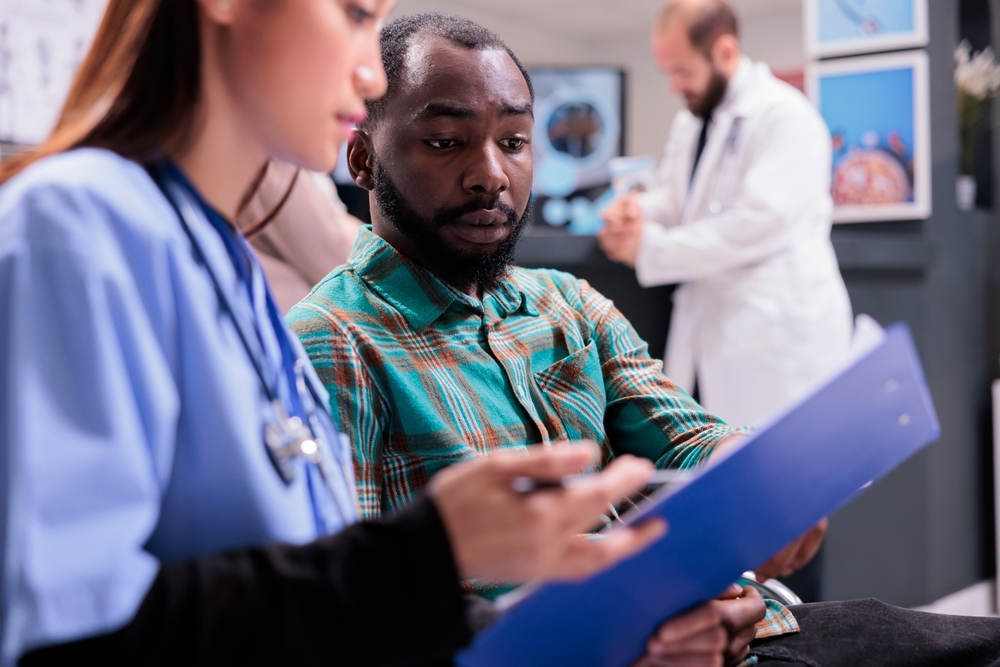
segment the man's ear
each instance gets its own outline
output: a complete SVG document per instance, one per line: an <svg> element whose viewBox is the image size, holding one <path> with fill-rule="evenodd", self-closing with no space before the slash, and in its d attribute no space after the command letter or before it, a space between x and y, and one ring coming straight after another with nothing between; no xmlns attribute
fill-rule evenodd
<svg viewBox="0 0 1000 667"><path fill-rule="evenodd" d="M720 66L724 69L737 68L741 58L741 52L739 42L737 38L731 35L721 35L716 40L711 48L710 59L716 66Z"/></svg>
<svg viewBox="0 0 1000 667"><path fill-rule="evenodd" d="M370 148L371 138L365 131L358 129L349 141L347 151L347 164L350 175L357 185L369 191L373 190L373 183L371 158L373 154Z"/></svg>

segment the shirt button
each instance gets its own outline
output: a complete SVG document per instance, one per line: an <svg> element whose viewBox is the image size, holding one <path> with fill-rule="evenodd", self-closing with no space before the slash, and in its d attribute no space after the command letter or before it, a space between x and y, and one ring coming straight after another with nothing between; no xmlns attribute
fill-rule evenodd
<svg viewBox="0 0 1000 667"><path fill-rule="evenodd" d="M714 215L719 214L722 209L721 203L717 201L712 201L709 206L709 212Z"/></svg>

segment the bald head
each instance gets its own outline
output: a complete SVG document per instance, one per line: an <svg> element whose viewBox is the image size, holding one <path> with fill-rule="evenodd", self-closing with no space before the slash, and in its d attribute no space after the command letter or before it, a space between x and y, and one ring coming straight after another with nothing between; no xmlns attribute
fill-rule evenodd
<svg viewBox="0 0 1000 667"><path fill-rule="evenodd" d="M735 13L725 0L673 0L666 5L652 31L652 47L659 67L668 75L673 92L684 97L691 113L707 118L724 97L730 80L738 69L742 58L738 38L738 27Z"/></svg>
<svg viewBox="0 0 1000 667"><path fill-rule="evenodd" d="M738 40L738 22L732 7L724 0L672 0L662 10L654 27L654 38L661 36L671 28L681 27L686 34L691 46L708 57L712 48L719 37L726 35Z"/></svg>

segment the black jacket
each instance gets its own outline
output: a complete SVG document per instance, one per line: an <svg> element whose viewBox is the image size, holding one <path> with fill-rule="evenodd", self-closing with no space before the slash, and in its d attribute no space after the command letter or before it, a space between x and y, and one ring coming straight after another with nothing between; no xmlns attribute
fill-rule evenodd
<svg viewBox="0 0 1000 667"><path fill-rule="evenodd" d="M335 665L352 666L413 665L445 662L472 638L449 541L438 512L431 501L425 497L383 521L352 525L339 533L304 546L274 545L233 551L175 564L164 564L131 623L112 633L39 649L22 656L21 666L84 664L175 665Z"/></svg>

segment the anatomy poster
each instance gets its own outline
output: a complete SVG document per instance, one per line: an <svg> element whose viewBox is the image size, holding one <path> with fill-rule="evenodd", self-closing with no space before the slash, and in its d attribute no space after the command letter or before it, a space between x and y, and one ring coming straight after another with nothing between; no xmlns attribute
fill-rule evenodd
<svg viewBox="0 0 1000 667"><path fill-rule="evenodd" d="M97 29L107 0L0 0L0 140L31 144L41 142L53 127L76 70L83 58Z"/></svg>
<svg viewBox="0 0 1000 667"><path fill-rule="evenodd" d="M869 53L924 46L928 43L927 0L805 0L805 25L807 48L810 56L815 57Z"/></svg>
<svg viewBox="0 0 1000 667"><path fill-rule="evenodd" d="M535 91L535 121L532 144L534 163L535 220L549 227L561 228L571 234L592 235L603 225L599 212L615 197L611 188L610 159L622 155L624 72L614 67L556 67L552 68L534 68L530 71Z"/></svg>
<svg viewBox="0 0 1000 667"><path fill-rule="evenodd" d="M893 54L839 59L811 64L808 82L809 93L830 129L832 143L831 186L835 222L860 222L927 218L931 213L930 182L929 107L926 54L920 50Z"/></svg>

